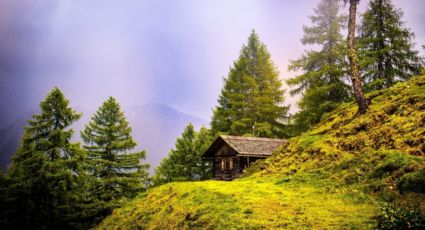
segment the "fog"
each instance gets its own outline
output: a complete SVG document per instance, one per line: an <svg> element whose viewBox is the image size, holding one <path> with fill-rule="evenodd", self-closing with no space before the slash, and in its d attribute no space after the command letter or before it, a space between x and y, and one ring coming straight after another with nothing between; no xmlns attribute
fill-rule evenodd
<svg viewBox="0 0 425 230"><path fill-rule="evenodd" d="M307 16L312 14L319 0L209 0L201 1L197 0L91 1L77 0L73 1L39 0L1 0L0 5L0 128L13 121L23 113L33 110L53 86L59 86L77 110L94 110L109 96L114 96L126 108L152 102L164 104L209 121L223 82L223 78L238 55L242 44L246 42L251 30L255 29L269 50L283 80L296 75L287 71L289 60L298 58L307 47L301 45L302 26L311 24ZM404 19L416 34L416 42L420 45L425 44L425 30L422 24L425 20L425 5L422 0L399 0L394 3L405 11ZM292 111L296 110L296 98L287 97L286 104L292 104ZM360 11L364 10L367 1L361 0Z"/></svg>

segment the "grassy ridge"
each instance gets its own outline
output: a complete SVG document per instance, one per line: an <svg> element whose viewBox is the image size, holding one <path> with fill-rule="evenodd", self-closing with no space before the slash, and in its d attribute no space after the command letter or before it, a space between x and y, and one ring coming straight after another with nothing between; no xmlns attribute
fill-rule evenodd
<svg viewBox="0 0 425 230"><path fill-rule="evenodd" d="M375 92L366 96L373 100L369 110L365 115L356 116L357 109L354 103L345 104L329 115L311 131L291 140L271 157L252 166L246 177L232 182L213 181L172 183L155 188L133 200L124 207L116 210L97 227L101 229L132 228L140 227L149 229L200 228L287 228L291 229L334 228L374 229L377 223L374 217L379 213L378 203L387 202L396 202L402 206L421 204L423 210L425 203L425 75L414 78L408 82L400 83L390 89Z"/></svg>
<svg viewBox="0 0 425 230"><path fill-rule="evenodd" d="M339 190L330 184L312 179L309 175L305 175L301 182L296 180L283 183L277 178L247 178L231 182L212 181L200 182L188 182L172 183L153 189L149 193L134 200L124 208L117 210L98 227L102 229L128 228L133 229L139 227L151 229L202 228L210 229L223 228L258 228L262 227L271 228L283 227L288 228L330 228L338 226L349 228L358 228L362 229L374 226L374 222L370 220L375 212L375 208L367 197L362 197L354 193L348 196L346 191Z"/></svg>
<svg viewBox="0 0 425 230"><path fill-rule="evenodd" d="M319 124L310 132L293 139L273 156L262 163L266 170L260 171L255 171L256 175L279 174L290 175L296 172L320 171L340 184L345 185L355 184L373 192L390 193L394 190L394 194L401 192L425 192L420 184L425 185L425 180L422 176L424 168L425 157L425 76L419 76L407 82L400 83L389 89L375 92L366 96L372 99L372 103L367 113L362 116L356 116L356 106L352 103L342 105Z"/></svg>

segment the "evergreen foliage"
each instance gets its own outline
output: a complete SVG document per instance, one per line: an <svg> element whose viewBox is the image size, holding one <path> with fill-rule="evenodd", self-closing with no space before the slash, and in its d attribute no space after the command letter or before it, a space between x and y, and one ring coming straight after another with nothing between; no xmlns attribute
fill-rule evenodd
<svg viewBox="0 0 425 230"><path fill-rule="evenodd" d="M288 80L287 84L294 87L290 95L301 94L302 96L298 104L300 111L293 117L295 128L298 133L309 129L320 120L324 113L327 113L335 109L337 105L348 100L350 92L350 88L344 81L348 65L345 59L346 52L344 39L341 33L341 29L345 28L347 17L339 14L339 0L322 0L315 10L315 16L309 16L313 25L310 27L304 27L304 35L301 40L304 45L313 45L320 46L320 51L310 50L299 59L291 62L289 69L295 71L302 70L304 73Z"/></svg>
<svg viewBox="0 0 425 230"><path fill-rule="evenodd" d="M199 175L199 179L203 180L210 179L212 176L212 162L203 160L202 157L205 151L206 151L213 141L213 137L211 133L211 130L204 127L201 127L196 136L195 143L196 157L194 157L196 164L195 163L196 166L193 171L195 175Z"/></svg>
<svg viewBox="0 0 425 230"><path fill-rule="evenodd" d="M2 173L4 172L0 171L0 228L5 228L6 225L7 227L8 221L8 217L7 213L9 212L8 207L7 199L8 197L8 182L7 177Z"/></svg>
<svg viewBox="0 0 425 230"><path fill-rule="evenodd" d="M199 132L196 132L193 125L190 122L186 127L181 136L176 141L175 148L170 151L167 157L163 158L159 166L155 170L155 184L160 184L165 182L178 181L183 181L204 180L210 178L212 175L212 169L210 163L202 160L202 155L209 146L212 141L212 136L207 128L202 127Z"/></svg>
<svg viewBox="0 0 425 230"><path fill-rule="evenodd" d="M54 88L40 104L41 114L34 115L32 120L28 121L29 125L25 130L20 146L12 160L12 165L9 172L10 181L8 183L7 196L6 200L8 208L5 214L8 219L6 228L34 228L38 229L69 228L76 228L81 217L79 206L83 193L80 179L83 174L83 165L84 157L79 145L69 142L74 131L68 127L82 116L69 107L69 102L58 88Z"/></svg>
<svg viewBox="0 0 425 230"><path fill-rule="evenodd" d="M230 70L228 77L224 81L224 86L218 100L219 105L215 108L211 124L212 130L216 133L227 133L233 135L252 135L256 136L269 137L282 135L282 120L287 114L288 108L282 105L284 101L284 92L281 88L282 84L278 77L278 73L274 65L270 59L270 55L265 45L261 43L257 34L253 30L248 40L248 44L243 46L238 59Z"/></svg>
<svg viewBox="0 0 425 230"><path fill-rule="evenodd" d="M359 44L361 67L365 84L364 86L366 91L377 90L387 88L391 86L398 81L403 81L408 79L412 76L420 73L423 66L423 60L414 49L414 45L412 42L414 35L410 29L406 28L402 19L403 12L399 9L396 9L390 0L372 0L362 18L362 24L359 30L360 31Z"/></svg>
<svg viewBox="0 0 425 230"><path fill-rule="evenodd" d="M89 190L93 202L98 202L99 213L100 217L111 213L112 209L120 206L121 202L127 199L135 197L139 191L145 191L148 181L148 164L142 164L141 162L145 157L145 151L130 153L136 147L136 143L131 136L131 128L120 108L120 106L112 96L109 99L104 102L81 133L81 136L84 142L84 148L87 152L86 166L91 179Z"/></svg>

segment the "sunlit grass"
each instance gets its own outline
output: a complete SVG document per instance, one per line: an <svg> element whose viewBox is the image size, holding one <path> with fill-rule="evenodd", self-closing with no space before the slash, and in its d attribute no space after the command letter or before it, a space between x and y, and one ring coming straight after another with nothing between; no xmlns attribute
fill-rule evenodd
<svg viewBox="0 0 425 230"><path fill-rule="evenodd" d="M176 228L258 228L262 227L271 228L324 228L341 227L362 229L367 228L373 228L374 222L370 218L377 212L371 200L363 200L359 202L357 195L347 196L346 192L336 189L334 185L319 181L305 176L304 183L296 180L283 182L277 177L267 178L251 177L229 182L216 181L171 183L151 190L147 195L134 200L124 208L117 210L99 226L100 229L119 228L132 228L139 227L151 229Z"/></svg>

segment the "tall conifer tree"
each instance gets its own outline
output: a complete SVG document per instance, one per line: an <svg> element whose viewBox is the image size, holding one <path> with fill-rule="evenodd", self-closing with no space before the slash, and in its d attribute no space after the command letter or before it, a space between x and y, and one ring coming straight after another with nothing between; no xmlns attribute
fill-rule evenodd
<svg viewBox="0 0 425 230"><path fill-rule="evenodd" d="M204 153L209 147L213 141L213 137L211 133L211 130L204 127L201 127L199 131L197 133L194 145L197 152L196 161L196 166L194 170L193 170L196 175L199 175L199 179L203 180L208 179L212 177L212 162L202 159L202 156Z"/></svg>
<svg viewBox="0 0 425 230"><path fill-rule="evenodd" d="M9 182L8 178L4 175L2 171L0 171L0 228L2 229L6 229L10 222L10 211L11 213L10 206L9 201L8 201L10 196L9 193L10 190L7 188L9 187L8 182ZM12 228L15 227L14 225Z"/></svg>
<svg viewBox="0 0 425 230"><path fill-rule="evenodd" d="M136 147L136 143L131 136L131 129L119 105L112 96L102 104L102 105L94 115L81 134L88 156L86 162L88 170L88 174L94 178L90 191L94 201L99 201L100 216L108 215L112 210L120 205L122 200L128 198L133 198L137 193L146 189L146 184L148 181L148 174L147 170L150 165L141 162L145 157L145 151L135 152L129 152Z"/></svg>
<svg viewBox="0 0 425 230"><path fill-rule="evenodd" d="M398 81L406 80L412 76L420 73L423 66L423 60L414 49L412 41L414 35L404 24L401 18L403 14L400 9L396 9L390 0L372 0L362 18L362 24L360 28L359 49L363 78L365 82L365 90L369 91L372 90L388 88Z"/></svg>
<svg viewBox="0 0 425 230"><path fill-rule="evenodd" d="M203 160L202 155L206 150L212 141L212 136L209 130L204 127L201 128L199 132L196 132L193 125L190 122L180 136L176 139L175 148L170 151L167 157L163 158L159 166L155 170L155 183L158 184L179 180L189 181L196 180L202 180L210 178L212 172L210 163Z"/></svg>
<svg viewBox="0 0 425 230"><path fill-rule="evenodd" d="M29 125L25 130L20 146L12 160L12 164L9 174L10 179L9 186L9 204L13 207L10 211L9 227L50 229L75 227L79 217L77 206L83 198L80 180L83 170L83 155L78 144L72 144L70 140L74 130L69 129L70 125L79 119L81 115L77 113L69 107L69 102L58 88L54 88L40 104L41 114L34 115L32 120L28 121Z"/></svg>
<svg viewBox="0 0 425 230"><path fill-rule="evenodd" d="M218 100L219 105L215 108L211 124L213 131L237 135L249 135L269 137L280 135L282 126L281 121L287 114L288 107L283 106L284 98L284 92L282 89L282 84L278 77L278 73L275 66L270 59L270 55L265 45L261 43L257 34L253 30L248 40L248 44L243 46L238 59L230 70L228 77L225 80L224 86Z"/></svg>
<svg viewBox="0 0 425 230"><path fill-rule="evenodd" d="M305 131L318 122L324 113L331 111L340 103L348 100L350 91L349 87L344 81L348 65L345 60L346 51L345 46L345 41L341 33L341 29L345 28L347 17L343 15L339 14L339 0L322 0L315 10L315 16L309 16L313 25L310 27L304 27L304 35L301 40L304 45L316 45L320 46L320 51L310 50L299 59L292 62L289 68L291 70L302 70L304 73L287 81L290 86L295 86L290 94L303 94L298 104L301 110L294 116L296 128L300 131Z"/></svg>

